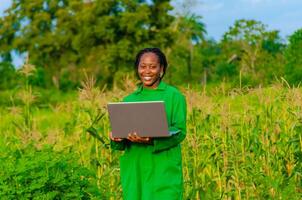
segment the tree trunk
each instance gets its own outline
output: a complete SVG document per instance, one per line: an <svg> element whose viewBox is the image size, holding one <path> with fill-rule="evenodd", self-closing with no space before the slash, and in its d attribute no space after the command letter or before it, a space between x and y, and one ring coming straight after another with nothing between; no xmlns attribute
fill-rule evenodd
<svg viewBox="0 0 302 200"><path fill-rule="evenodd" d="M190 79L192 75L192 71L193 57L193 46L191 42L190 45L190 50L188 64L188 75Z"/></svg>

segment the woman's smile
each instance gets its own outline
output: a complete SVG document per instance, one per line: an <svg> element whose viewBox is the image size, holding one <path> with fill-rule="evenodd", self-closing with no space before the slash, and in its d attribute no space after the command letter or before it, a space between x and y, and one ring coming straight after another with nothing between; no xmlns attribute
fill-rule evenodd
<svg viewBox="0 0 302 200"><path fill-rule="evenodd" d="M149 81L153 78L150 76L143 76L143 78L145 81Z"/></svg>

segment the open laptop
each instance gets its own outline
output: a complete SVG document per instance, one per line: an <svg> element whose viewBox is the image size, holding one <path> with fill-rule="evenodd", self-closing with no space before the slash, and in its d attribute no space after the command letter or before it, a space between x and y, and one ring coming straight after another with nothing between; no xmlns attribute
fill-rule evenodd
<svg viewBox="0 0 302 200"><path fill-rule="evenodd" d="M136 132L138 136L143 137L166 137L170 136L168 129L167 118L165 110L165 106L163 101L146 101L142 102L130 102L108 103L109 118L111 123L112 133L113 138L127 138L129 133L133 133Z"/></svg>

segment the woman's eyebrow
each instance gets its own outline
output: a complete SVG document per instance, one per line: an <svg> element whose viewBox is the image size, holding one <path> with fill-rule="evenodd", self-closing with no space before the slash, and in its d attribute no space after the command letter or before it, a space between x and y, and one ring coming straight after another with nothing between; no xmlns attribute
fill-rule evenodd
<svg viewBox="0 0 302 200"><path fill-rule="evenodd" d="M154 62L141 62L141 64L146 64L151 65L152 64L156 65L158 63Z"/></svg>

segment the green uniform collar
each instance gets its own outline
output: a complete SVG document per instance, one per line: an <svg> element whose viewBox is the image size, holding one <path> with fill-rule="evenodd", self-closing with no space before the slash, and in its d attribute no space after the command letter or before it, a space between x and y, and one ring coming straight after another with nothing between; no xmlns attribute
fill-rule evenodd
<svg viewBox="0 0 302 200"><path fill-rule="evenodd" d="M162 81L160 81L159 86L158 84L157 88L153 89L147 89L143 87L143 84L140 84L137 89L134 93L137 94L141 93L143 90L151 90L162 91L166 89L167 85L167 84Z"/></svg>

